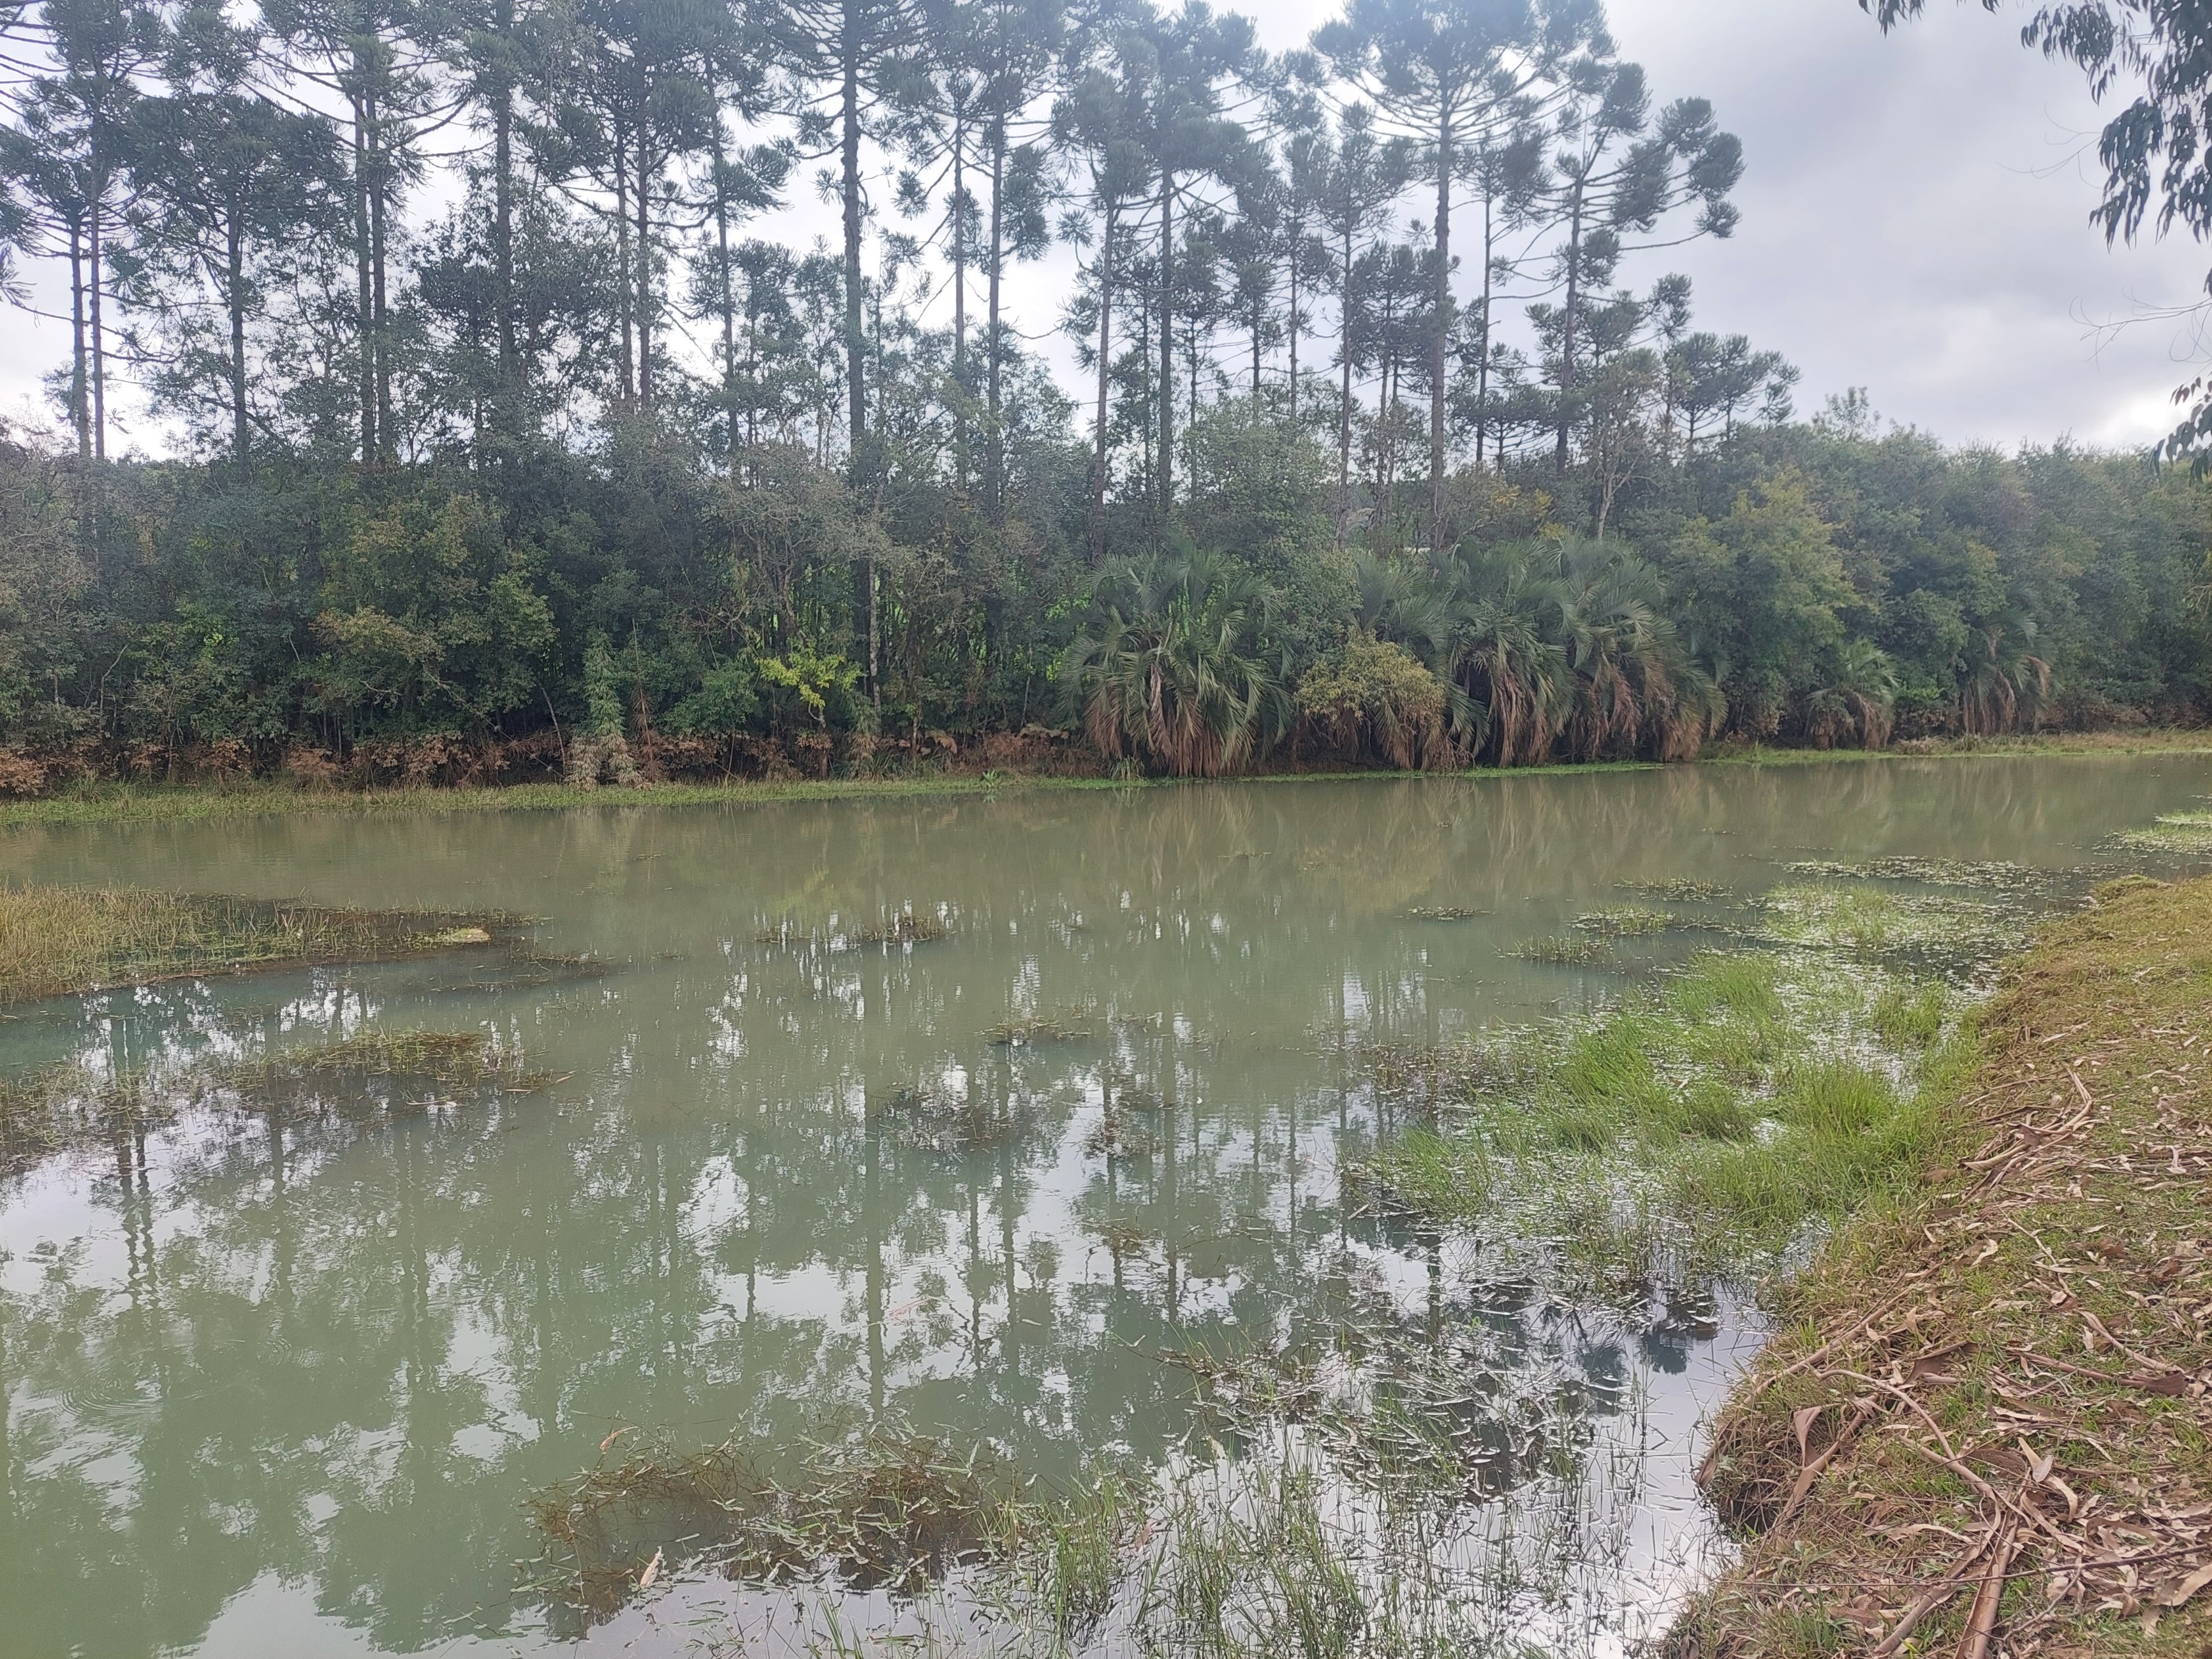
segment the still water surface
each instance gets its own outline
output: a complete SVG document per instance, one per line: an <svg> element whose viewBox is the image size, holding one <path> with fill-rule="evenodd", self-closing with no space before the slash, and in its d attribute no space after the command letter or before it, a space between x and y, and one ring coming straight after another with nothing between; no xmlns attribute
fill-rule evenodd
<svg viewBox="0 0 2212 1659"><path fill-rule="evenodd" d="M1316 1316L1316 1279L1356 1259L1374 1285L1445 1323L1476 1322L1530 1364L1572 1373L1632 1425L1639 1473L1631 1552L1656 1595L1679 1587L1702 1532L1684 1485L1696 1428L1757 1336L1732 1310L1628 1323L1454 1296L1449 1242L1401 1235L1346 1212L1338 1161L1389 1129L1361 1079L1362 1044L1414 1043L1592 1006L1623 980L1505 955L1647 881L1707 880L1754 898L1797 860L1909 855L2069 869L2106 860L2102 840L2212 793L2212 758L2164 757L1729 768L1468 781L1358 781L722 807L23 830L0 839L0 874L336 902L527 913L544 951L593 956L603 971L511 971L462 958L191 984L44 1006L0 1025L0 1063L14 1070L71 1055L120 1069L187 1053L250 1053L384 1029L487 1030L562 1081L544 1092L362 1119L203 1113L0 1183L0 1650L26 1657L535 1652L573 1636L528 1589L528 1493L590 1465L611 1431L639 1424L702 1447L737 1432L788 1440L880 1415L961 1441L988 1437L1048 1480L1101 1449L1164 1459L1189 1431L1189 1380L1158 1351L1282 1340ZM1023 1128L984 1152L939 1149L907 1119L915 1097L988 1102ZM1109 1160L1096 1146L1109 1091L1165 1103L1155 1155ZM589 1633L589 1651L680 1652L685 1638L641 1607ZM832 951L820 942L908 912L943 923L941 939Z"/></svg>

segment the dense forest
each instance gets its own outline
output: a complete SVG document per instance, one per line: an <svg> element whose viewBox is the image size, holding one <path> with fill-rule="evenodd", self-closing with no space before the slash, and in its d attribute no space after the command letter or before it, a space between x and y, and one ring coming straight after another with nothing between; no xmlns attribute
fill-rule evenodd
<svg viewBox="0 0 2212 1659"><path fill-rule="evenodd" d="M1214 774L1261 766L1432 766L1692 755L1717 737L1820 745L2212 715L2212 489L2154 455L1960 450L1881 422L1857 392L1801 420L1784 358L1699 324L1668 250L1733 232L1743 154L1713 109L1620 58L1595 0L1354 0L1303 50L1271 55L1240 15L1145 0L0 0L0 284L67 326L46 428L0 434L0 788L29 792L81 775L606 781L967 763Z"/></svg>

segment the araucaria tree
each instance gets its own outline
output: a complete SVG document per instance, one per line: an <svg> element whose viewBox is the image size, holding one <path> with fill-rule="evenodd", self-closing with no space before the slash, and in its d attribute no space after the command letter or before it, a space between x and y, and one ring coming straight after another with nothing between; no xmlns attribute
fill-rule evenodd
<svg viewBox="0 0 2212 1659"><path fill-rule="evenodd" d="M0 783L91 771L373 778L641 777L1031 763L1211 774L1279 763L1430 765L1688 755L1715 736L1826 745L2113 718L2212 718L2212 609L2202 601L2212 484L2130 455L1957 453L1879 423L1860 393L1798 420L1795 370L1775 350L1699 317L1666 250L1733 230L1742 153L1717 111L1622 61L1597 0L1352 0L1304 47L1271 56L1246 17L1187 0L0 0L0 296L51 357L45 427L0 433ZM2155 70L2106 136L2107 230L2212 223L2194 110L2211 77L2201 27L2151 0L2093 0L2032 15L2029 34L2108 88ZM1064 386L1042 343L1057 332L1075 362ZM2172 448L2212 432L2200 401Z"/></svg>

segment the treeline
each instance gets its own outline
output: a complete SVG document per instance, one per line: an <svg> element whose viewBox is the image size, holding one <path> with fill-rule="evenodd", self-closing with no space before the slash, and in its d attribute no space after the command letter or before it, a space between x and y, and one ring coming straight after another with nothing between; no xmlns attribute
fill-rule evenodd
<svg viewBox="0 0 2212 1659"><path fill-rule="evenodd" d="M21 433L0 453L0 786L32 789L72 773L277 772L369 779L817 770L943 759L1213 773L1265 763L1426 765L1692 753L1717 734L1825 744L2207 712L2206 492L2188 475L2062 448L2009 458L1880 432L1859 400L1793 424L1788 364L1693 325L1688 283L1645 266L1658 248L1731 232L1741 152L1700 100L1659 104L1589 0L1356 0L1304 51L1268 55L1237 15L1115 0L263 0L259 7L57 0L0 11L9 297L64 292L70 352L49 380L60 436ZM1073 272L1054 312L1016 327L1008 276L1043 257ZM842 236L809 249L744 233L814 192ZM152 420L174 459L121 453L120 425ZM1082 379L1072 397L1036 347L1053 324Z"/></svg>

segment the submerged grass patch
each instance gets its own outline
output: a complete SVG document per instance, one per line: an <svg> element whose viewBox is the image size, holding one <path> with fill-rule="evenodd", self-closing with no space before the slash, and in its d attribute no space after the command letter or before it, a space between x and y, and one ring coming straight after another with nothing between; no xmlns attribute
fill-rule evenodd
<svg viewBox="0 0 2212 1659"><path fill-rule="evenodd" d="M1913 1175L1928 1148L1929 1096L1954 1066L1959 996L1939 983L1899 980L1796 952L1705 955L1613 1011L1547 1032L1548 1045L1522 1032L1446 1049L1401 1080L1378 1073L1378 1087L1402 1088L1415 1077L1437 1128L1412 1133L1378 1149L1359 1170L1382 1203L1447 1224L1504 1222L1553 1245L1553 1267L1579 1286L1602 1290L1739 1273L1781 1261L1805 1232Z"/></svg>
<svg viewBox="0 0 2212 1659"><path fill-rule="evenodd" d="M1869 959L1915 959L1959 965L1988 963L2025 941L2034 914L2026 902L2007 904L1944 894L1906 894L1878 886L1815 883L1778 886L1764 897L1754 936L1773 943Z"/></svg>
<svg viewBox="0 0 2212 1659"><path fill-rule="evenodd" d="M1455 1320L1455 1338L1439 1352L1419 1319L1362 1329L1358 1353L1295 1366L1287 1355L1169 1355L1206 1390L1208 1424L1153 1474L1099 1461L1058 1488L1029 1480L996 1446L955 1447L890 1423L792 1449L733 1443L691 1453L619 1431L607 1440L634 1447L529 1501L546 1546L532 1583L563 1634L580 1634L681 1571L777 1592L778 1616L749 1631L743 1606L710 1651L751 1651L750 1638L801 1650L919 1650L1054 1656L1137 1652L1212 1659L1261 1656L1412 1656L1498 1650L1541 1610L1563 1606L1576 1572L1625 1548L1631 1510L1617 1499L1603 1516L1568 1498L1590 1470L1573 1387L1476 1353L1481 1328ZM854 1645L854 1591L887 1590L901 1634Z"/></svg>
<svg viewBox="0 0 2212 1659"><path fill-rule="evenodd" d="M765 1582L833 1576L854 1588L914 1590L960 1566L1006 1554L1030 1513L1026 1484L1003 1455L983 1446L958 1451L940 1442L893 1428L883 1427L821 1446L775 1449L729 1443L695 1453L651 1442L535 1496L528 1506L550 1547L543 1592L585 1626L611 1613L667 1571L684 1565L708 1567L734 1579Z"/></svg>
<svg viewBox="0 0 2212 1659"><path fill-rule="evenodd" d="M326 1085L365 1084L386 1079L416 1081L461 1091L494 1085L512 1089L538 1085L541 1076L524 1071L520 1055L478 1031L409 1030L374 1032L244 1061L212 1062L200 1071L215 1085L252 1097Z"/></svg>
<svg viewBox="0 0 2212 1659"><path fill-rule="evenodd" d="M2112 838L2111 845L2125 851L2194 857L2212 855L2212 811L2192 811L2160 815L2151 826L2122 832Z"/></svg>
<svg viewBox="0 0 2212 1659"><path fill-rule="evenodd" d="M1662 933L1676 925L1677 919L1670 913L1645 907L1626 906L1609 908L1578 916L1573 925L1577 930L1611 937L1645 937Z"/></svg>
<svg viewBox="0 0 2212 1659"><path fill-rule="evenodd" d="M1590 967L1618 967L1620 960L1608 940L1584 936L1562 935L1541 937L1528 940L1506 955L1522 961L1550 965Z"/></svg>
<svg viewBox="0 0 2212 1659"><path fill-rule="evenodd" d="M281 903L137 890L0 885L0 1004L207 974L395 958L490 945L504 919Z"/></svg>

